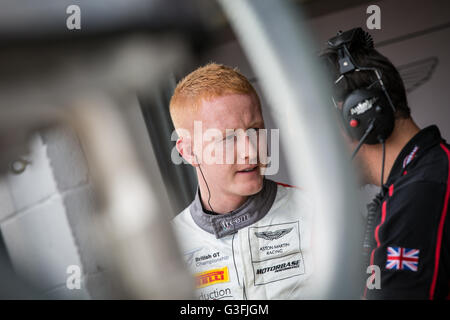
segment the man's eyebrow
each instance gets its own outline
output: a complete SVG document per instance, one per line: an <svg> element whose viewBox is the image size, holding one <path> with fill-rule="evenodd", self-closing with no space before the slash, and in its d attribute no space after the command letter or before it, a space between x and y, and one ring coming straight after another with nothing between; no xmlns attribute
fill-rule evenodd
<svg viewBox="0 0 450 320"><path fill-rule="evenodd" d="M257 127L261 127L264 126L264 122L260 120L256 120L258 121L254 121L249 125L247 130L253 128ZM233 133L239 130L245 130L241 128L227 128L225 129L218 129L222 132L223 136L226 136L227 132L228 131L232 131L229 133Z"/></svg>

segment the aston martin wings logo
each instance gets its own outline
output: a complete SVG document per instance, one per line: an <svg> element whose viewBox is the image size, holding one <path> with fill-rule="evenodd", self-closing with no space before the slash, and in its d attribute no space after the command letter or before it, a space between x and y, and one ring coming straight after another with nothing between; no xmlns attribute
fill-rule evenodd
<svg viewBox="0 0 450 320"><path fill-rule="evenodd" d="M406 64L398 66L396 66L404 82L405 88L408 93L414 90L430 80L439 62L438 58L433 56Z"/></svg>
<svg viewBox="0 0 450 320"><path fill-rule="evenodd" d="M287 229L282 229L274 231L256 232L255 231L255 235L256 237L271 241L282 237L292 231L293 228L289 228Z"/></svg>

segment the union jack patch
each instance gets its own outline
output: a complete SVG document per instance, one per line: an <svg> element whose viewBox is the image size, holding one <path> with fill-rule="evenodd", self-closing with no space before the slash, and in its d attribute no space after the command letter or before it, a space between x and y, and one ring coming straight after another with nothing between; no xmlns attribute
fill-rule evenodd
<svg viewBox="0 0 450 320"><path fill-rule="evenodd" d="M420 250L416 249L411 249L399 247L387 247L387 254L386 269L393 270L409 270L415 272L418 270L419 254Z"/></svg>

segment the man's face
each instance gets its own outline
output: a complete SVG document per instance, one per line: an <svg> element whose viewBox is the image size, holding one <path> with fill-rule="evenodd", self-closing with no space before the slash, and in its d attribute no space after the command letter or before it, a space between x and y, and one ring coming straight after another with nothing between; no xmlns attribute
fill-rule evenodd
<svg viewBox="0 0 450 320"><path fill-rule="evenodd" d="M195 117L201 124L203 137L200 150L199 143L193 146L194 152L201 163L201 168L208 184L213 194L244 196L255 194L261 190L263 178L260 171L261 167L258 157L258 141L257 129L263 129L264 122L257 98L252 95L240 94L230 94L203 102ZM213 134L205 136L205 131ZM256 129L254 132L248 129ZM251 132L255 135L250 136Z"/></svg>

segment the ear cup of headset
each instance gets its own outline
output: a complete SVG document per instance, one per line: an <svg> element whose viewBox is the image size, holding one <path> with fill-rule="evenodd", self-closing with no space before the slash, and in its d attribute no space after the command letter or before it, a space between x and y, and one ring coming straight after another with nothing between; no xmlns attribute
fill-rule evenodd
<svg viewBox="0 0 450 320"><path fill-rule="evenodd" d="M384 141L389 137L393 130L395 120L393 111L385 94L379 89L367 89L366 88L353 90L346 98L343 103L342 112L343 122L349 136L356 140L360 140L364 135L372 120L374 120L374 128L371 133L367 136L365 143L371 145L379 143L381 137Z"/></svg>

